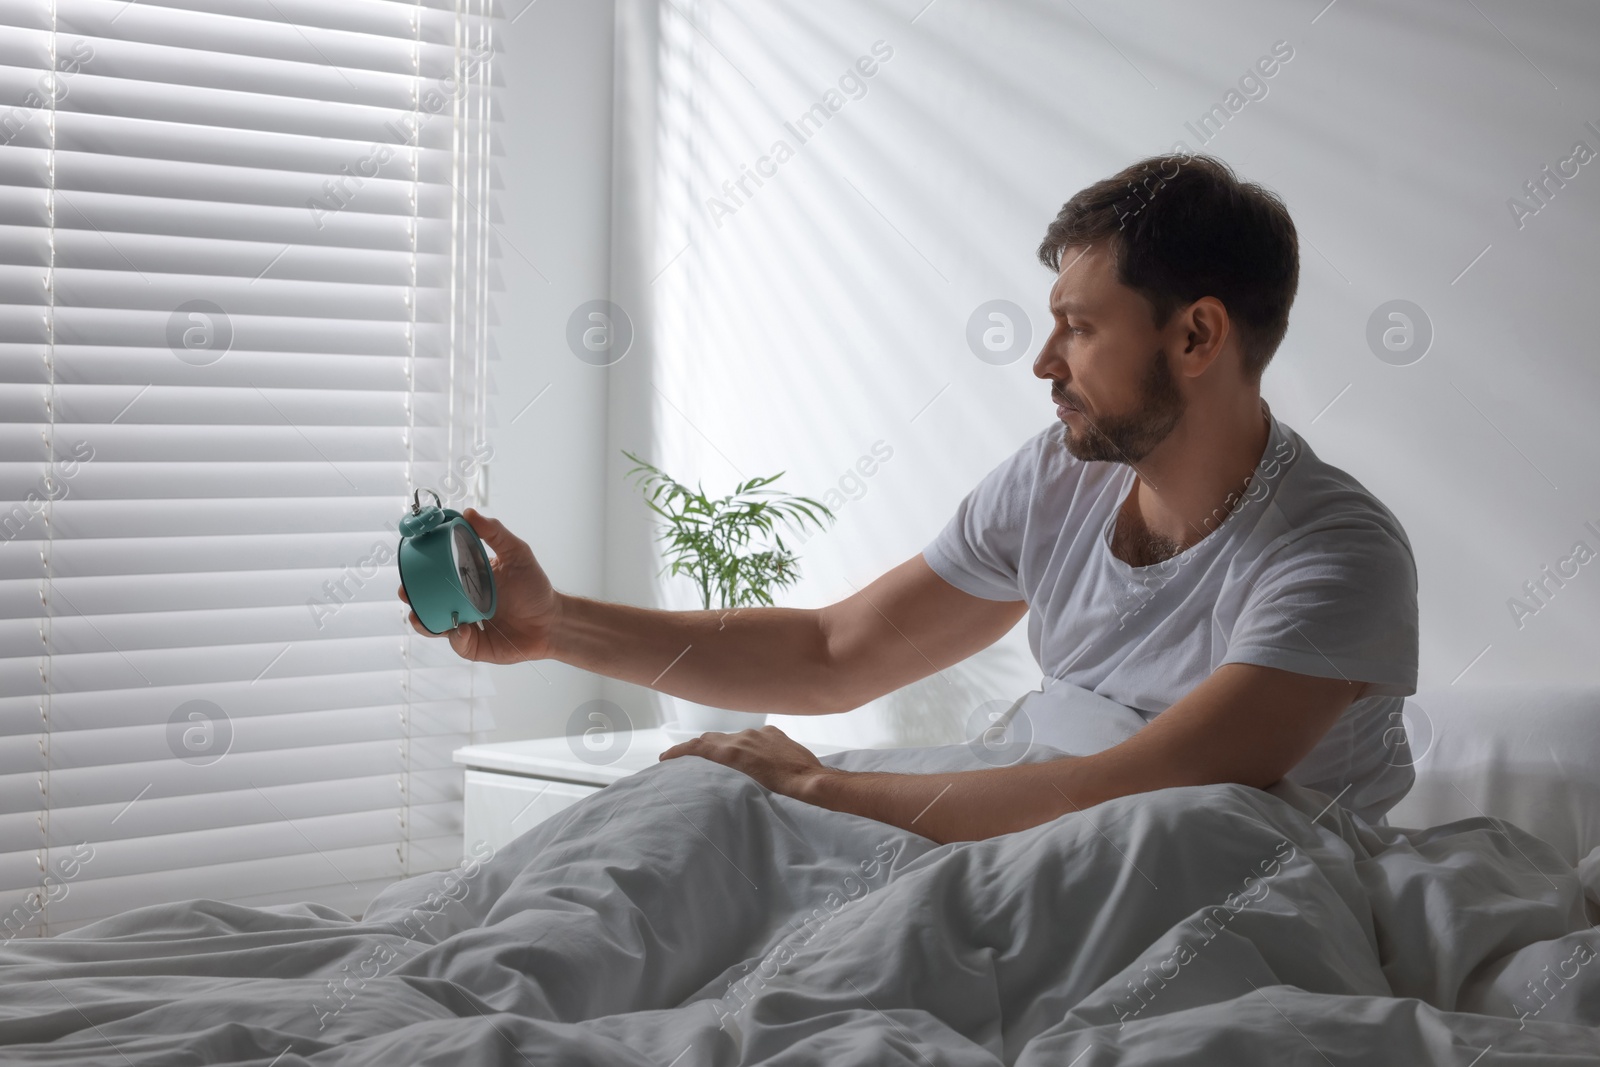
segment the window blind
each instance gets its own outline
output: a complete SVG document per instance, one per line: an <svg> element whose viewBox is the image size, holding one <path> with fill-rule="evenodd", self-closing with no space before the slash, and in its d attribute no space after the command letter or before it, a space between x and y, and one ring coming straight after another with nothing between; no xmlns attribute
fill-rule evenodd
<svg viewBox="0 0 1600 1067"><path fill-rule="evenodd" d="M493 40L489 0L0 0L0 508L0 938L60 932L130 907L197 896L257 905L312 899L354 914L393 879L459 862L461 777L449 754L487 729L487 680L444 645L412 634L396 596L395 525L415 486L435 487L457 508L478 500L488 458L488 208Z"/></svg>

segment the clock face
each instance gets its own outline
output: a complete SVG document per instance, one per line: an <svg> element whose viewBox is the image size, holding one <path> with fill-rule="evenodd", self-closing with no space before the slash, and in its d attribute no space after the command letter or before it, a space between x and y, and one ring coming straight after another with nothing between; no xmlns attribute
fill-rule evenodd
<svg viewBox="0 0 1600 1067"><path fill-rule="evenodd" d="M452 560L462 588L469 601L478 612L487 614L492 606L492 583L486 555L469 529L463 523L452 526L451 539Z"/></svg>

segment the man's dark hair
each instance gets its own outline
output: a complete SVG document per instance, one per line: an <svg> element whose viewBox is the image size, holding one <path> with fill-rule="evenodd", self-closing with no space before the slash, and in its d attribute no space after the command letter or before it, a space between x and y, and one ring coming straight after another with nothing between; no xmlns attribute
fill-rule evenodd
<svg viewBox="0 0 1600 1067"><path fill-rule="evenodd" d="M1156 327L1164 327L1174 311L1208 295L1223 303L1239 336L1244 373L1257 381L1283 339L1298 284L1298 244L1295 226L1281 198L1257 184L1240 182L1228 164L1210 156L1172 154L1149 157L1076 193L1062 208L1038 249L1040 261L1058 272L1064 248L1111 239L1120 282L1142 294L1152 305Z"/></svg>

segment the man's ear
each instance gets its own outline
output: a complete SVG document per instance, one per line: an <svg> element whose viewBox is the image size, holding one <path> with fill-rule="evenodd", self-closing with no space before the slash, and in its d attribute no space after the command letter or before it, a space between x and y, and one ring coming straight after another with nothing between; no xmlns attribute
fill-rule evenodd
<svg viewBox="0 0 1600 1067"><path fill-rule="evenodd" d="M1177 313L1175 326L1179 333L1178 342L1172 349L1175 372L1182 376L1197 377L1211 367L1222 354L1231 333L1231 322L1224 305L1214 297L1207 296L1199 299Z"/></svg>

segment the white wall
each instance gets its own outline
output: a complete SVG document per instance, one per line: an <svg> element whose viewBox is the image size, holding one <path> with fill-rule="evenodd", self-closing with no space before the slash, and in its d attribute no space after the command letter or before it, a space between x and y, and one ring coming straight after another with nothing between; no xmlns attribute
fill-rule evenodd
<svg viewBox="0 0 1600 1067"><path fill-rule="evenodd" d="M1076 189L1178 141L1219 155L1284 196L1302 233L1302 284L1288 337L1264 383L1269 402L1326 458L1356 474L1400 516L1416 548L1422 589L1424 685L1543 678L1595 681L1594 636L1600 626L1600 563L1585 566L1519 629L1507 601L1581 539L1600 551L1600 464L1592 420L1600 385L1588 315L1599 261L1600 162L1588 164L1519 230L1506 201L1580 139L1600 151L1600 88L1593 56L1600 10L1585 4L1295 2L1147 3L944 0L770 0L759 5L618 0L625 22L659 49L633 44L625 79L660 78L651 109L624 108L633 168L619 195L629 237L611 284L639 327L635 351L609 371L609 441L551 480L565 514L527 513L548 547L575 546L594 508L578 480L608 474L607 595L635 602L687 607L686 591L654 579L645 513L620 485L620 447L641 449L680 478L725 488L737 477L786 469L788 488L820 496L880 440L894 450L829 532L806 543L796 606L834 601L921 549L975 481L1053 415L1029 362L1046 327L1049 275L1032 256L1047 221ZM889 701L835 719L780 721L800 737L858 743L940 738L982 701L1015 695L1039 680L1019 631L990 654ZM1027 355L1006 367L980 362L964 341L970 312L995 297L1027 307L1035 334ZM1365 340L1369 315L1396 297L1420 304L1435 329L1431 351L1409 367L1381 362ZM785 129L880 40L894 49L866 86L803 146ZM1187 128L1281 40L1294 55L1207 145ZM706 204L781 138L798 151L729 215L714 222ZM550 245L529 240L562 274L555 312L582 292ZM576 0L544 0L528 20L575 18ZM615 685L606 691L639 708L648 694ZM507 173L536 182L544 160Z"/></svg>
<svg viewBox="0 0 1600 1067"><path fill-rule="evenodd" d="M501 290L494 295L495 339L500 359L492 368L496 387L487 509L528 540L558 587L589 596L604 593L602 535L604 527L603 458L607 373L574 358L565 341L566 322L576 306L609 293L609 251L613 20L611 6L589 0L507 0L499 30L504 51L495 64L500 91L498 186L494 216ZM495 668L494 741L564 733L573 710L600 694L600 680L552 661Z"/></svg>

